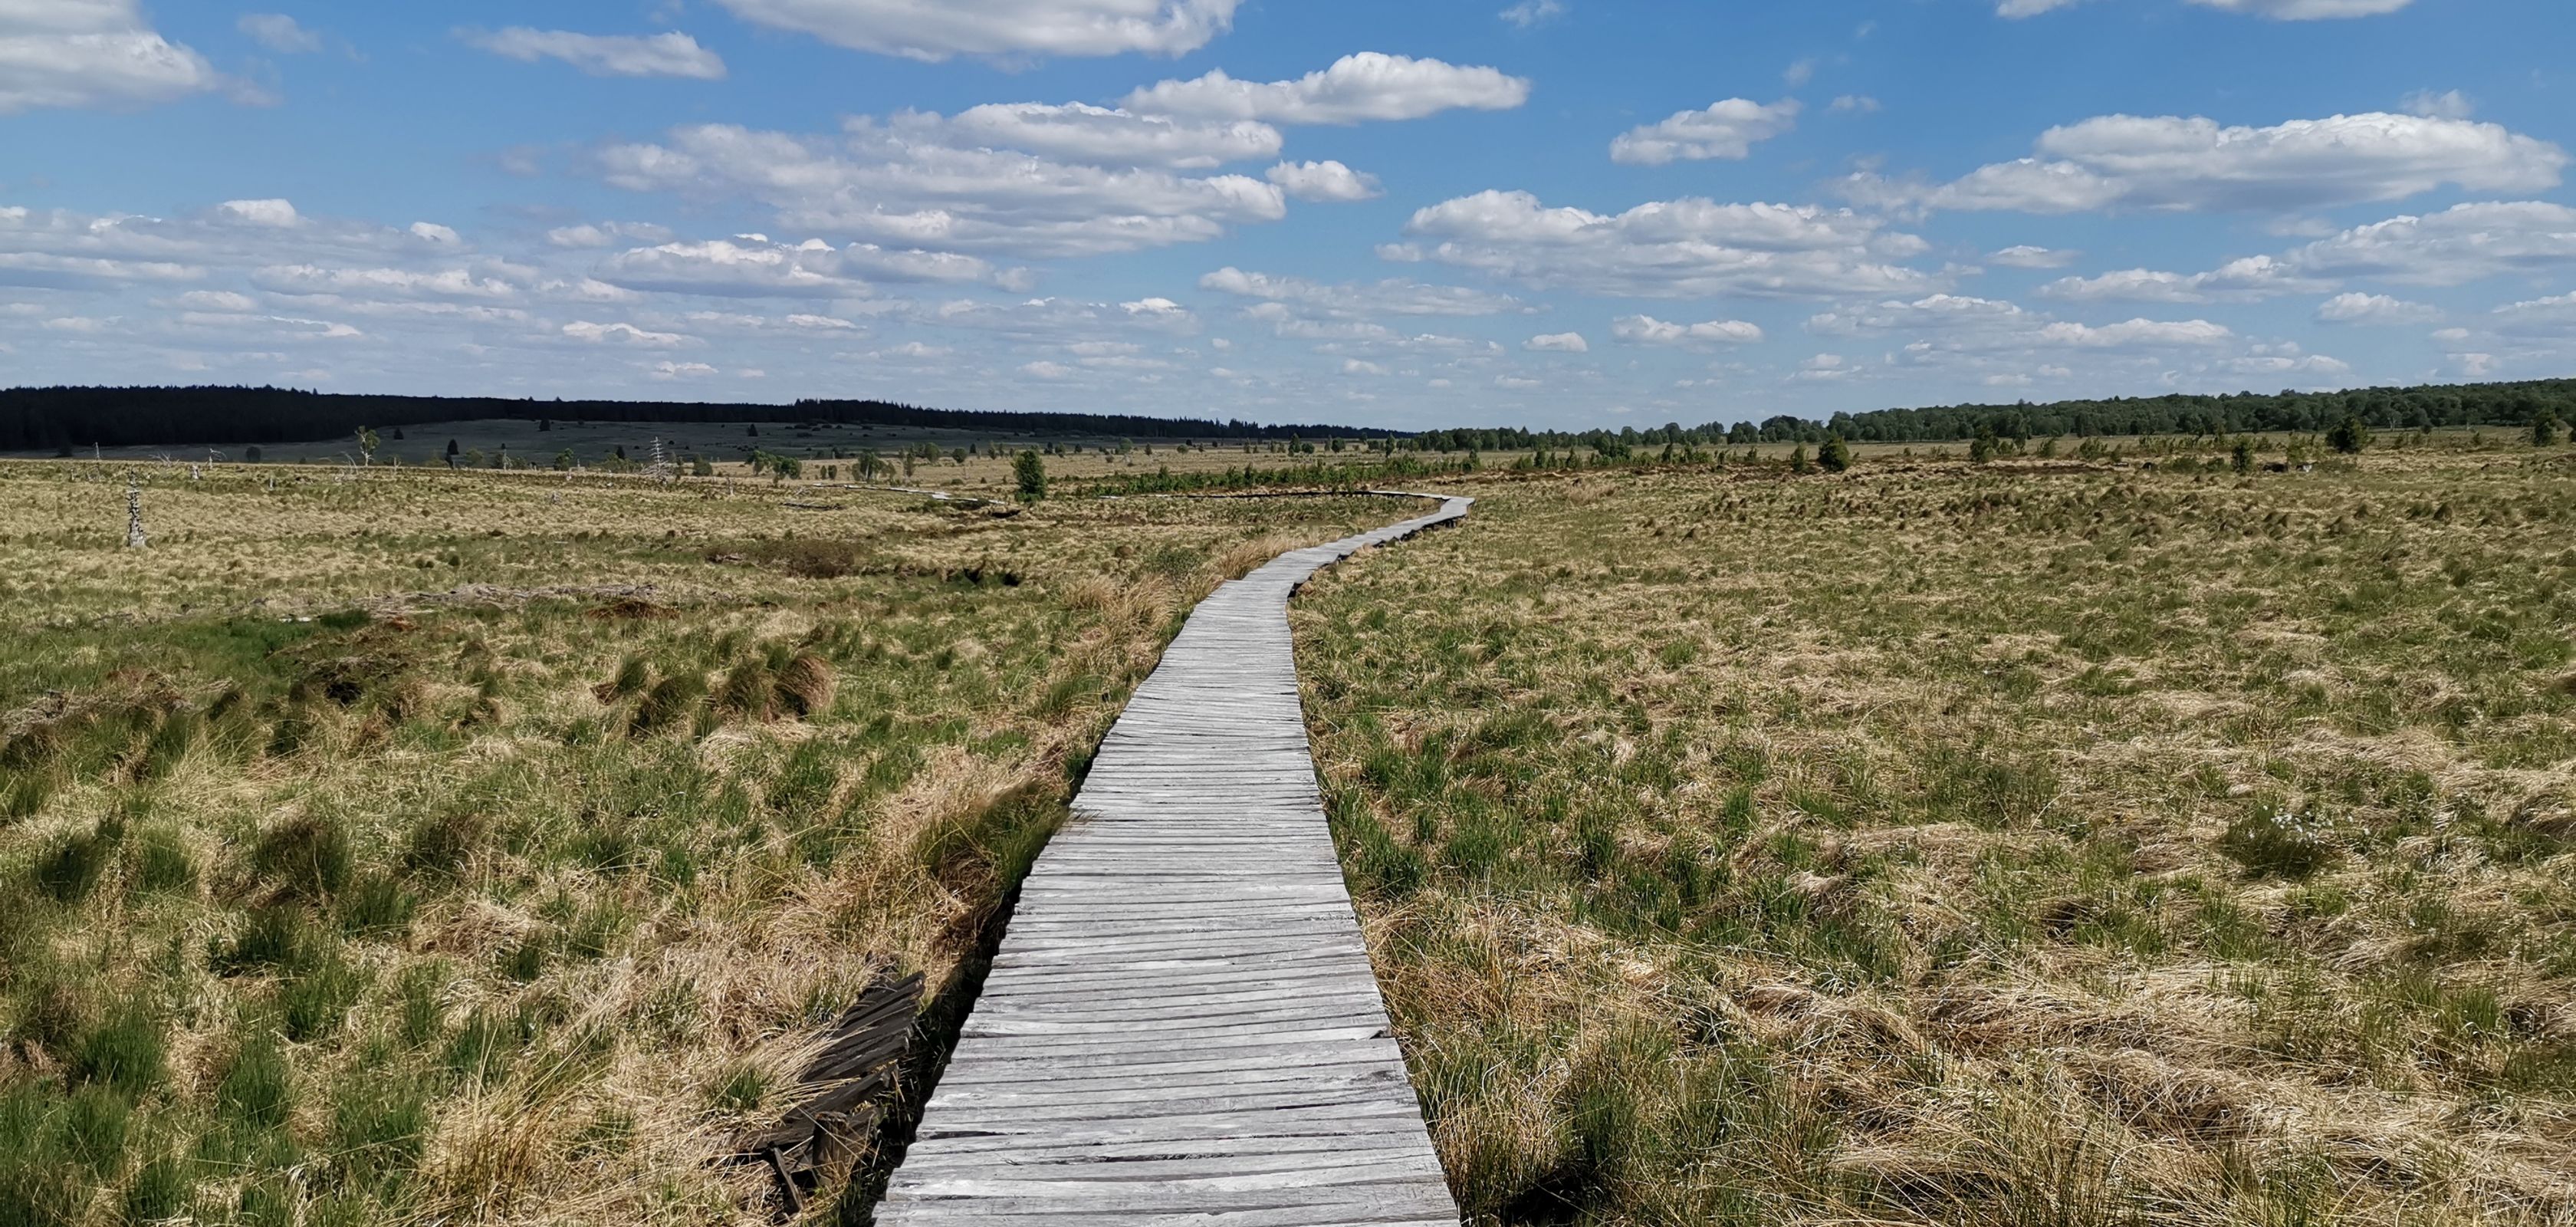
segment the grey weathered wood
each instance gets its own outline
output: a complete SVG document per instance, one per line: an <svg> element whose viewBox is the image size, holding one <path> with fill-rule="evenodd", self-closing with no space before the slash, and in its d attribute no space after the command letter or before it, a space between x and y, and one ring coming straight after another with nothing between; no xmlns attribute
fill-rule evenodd
<svg viewBox="0 0 2576 1227"><path fill-rule="evenodd" d="M1238 1227L1456 1224L1459 1220L1394 1041L1327 828L1303 722L1285 604L1316 571L1357 551L1463 517L1472 500L1447 498L1437 512L1335 543L1289 552L1203 601L1104 740L1066 826L1029 875L986 984L877 1215L889 1227L982 1223L1234 1225Z"/></svg>

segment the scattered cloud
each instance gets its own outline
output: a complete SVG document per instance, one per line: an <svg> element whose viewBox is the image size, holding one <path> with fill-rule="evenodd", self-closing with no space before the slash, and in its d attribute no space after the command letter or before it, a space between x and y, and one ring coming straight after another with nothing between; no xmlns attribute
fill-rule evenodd
<svg viewBox="0 0 2576 1227"><path fill-rule="evenodd" d="M924 138L919 123L858 117L838 136L810 137L713 123L675 129L662 142L610 146L594 154L591 168L612 186L716 200L747 196L775 209L781 226L900 247L1050 257L1102 254L1214 239L1233 223L1276 221L1285 215L1285 193L1277 185L1241 174L1188 175L1157 168L1086 165L993 148L963 148Z"/></svg>
<svg viewBox="0 0 2576 1227"><path fill-rule="evenodd" d="M2305 272L2320 277L2382 277L2405 284L2456 285L2499 274L2529 272L2576 263L2576 209L2544 201L2465 203L2430 215L2403 216L2346 230L2292 251L2285 260Z"/></svg>
<svg viewBox="0 0 2576 1227"><path fill-rule="evenodd" d="M897 115L888 126L907 139L957 146L1019 150L1074 162L1115 166L1160 166L1199 170L1234 162L1277 157L1284 140L1276 127L1252 120L1191 120L1080 104L1015 103L979 105L949 117L914 112Z"/></svg>
<svg viewBox="0 0 2576 1227"><path fill-rule="evenodd" d="M2407 7L2412 0L2188 0L2193 4L2225 11L2287 21L2351 18L2389 14Z"/></svg>
<svg viewBox="0 0 2576 1227"><path fill-rule="evenodd" d="M843 47L936 63L960 55L995 57L1053 56L1084 57L1139 53L1175 56L1194 51L1228 31L1239 0L768 0L718 0L725 8L752 23L804 33Z"/></svg>
<svg viewBox="0 0 2576 1227"><path fill-rule="evenodd" d="M619 343L650 348L674 348L694 343L696 339L680 334L645 330L624 322L603 324L586 321L575 321L563 325L560 330L563 335L572 339L594 344Z"/></svg>
<svg viewBox="0 0 2576 1227"><path fill-rule="evenodd" d="M1549 208L1527 192L1487 191L1422 208L1408 222L1406 235L1433 241L1429 248L1408 244L1380 249L1384 257L1437 261L1548 288L1633 297L1701 297L1726 294L1768 297L1870 295L1931 288L1932 277L1892 262L1927 250L1921 238L1884 229L1881 220L1849 211L1773 204L1719 204L1699 197L1644 204L1612 216L1569 207Z"/></svg>
<svg viewBox="0 0 2576 1227"><path fill-rule="evenodd" d="M1523 349L1534 352L1588 353L1589 349L1588 343L1578 332L1534 335L1523 344Z"/></svg>
<svg viewBox="0 0 2576 1227"><path fill-rule="evenodd" d="M2457 89L2437 93L2421 89L2408 93L2402 100L2402 106L2407 113L2419 116L2456 120L2466 120L2475 112L2474 102Z"/></svg>
<svg viewBox="0 0 2576 1227"><path fill-rule="evenodd" d="M2268 255L2234 260L2213 271L2189 275L2139 269L2119 271L2088 278L2065 278L2040 288L2042 296L2073 301L2117 300L2180 303L2255 300L2286 295L2318 292L2332 287L2326 283L2301 275L2295 268Z"/></svg>
<svg viewBox="0 0 2576 1227"><path fill-rule="evenodd" d="M469 44L509 59L532 63L545 58L557 59L593 76L670 77L712 81L726 78L724 61L685 33L671 32L650 36L592 35L568 31L510 27L496 31L460 30L458 36Z"/></svg>
<svg viewBox="0 0 2576 1227"><path fill-rule="evenodd" d="M2285 21L2364 17L2391 13L2407 7L2411 0L2187 0L2191 4L2223 11ZM2008 18L2025 18L2072 6L2081 0L1997 0L1996 14Z"/></svg>
<svg viewBox="0 0 2576 1227"><path fill-rule="evenodd" d="M278 54L306 54L322 51L324 43L320 35L304 27L293 16L271 13L252 13L243 15L236 21L236 28L263 48Z"/></svg>
<svg viewBox="0 0 2576 1227"><path fill-rule="evenodd" d="M2319 322L2349 324L2381 325L2422 323L2441 319L2442 311L2427 305L2405 301L2386 295L2346 292L2325 300L2317 309L2315 317Z"/></svg>
<svg viewBox="0 0 2576 1227"><path fill-rule="evenodd" d="M612 221L595 224L586 223L549 230L546 237L549 244L562 248L585 249L607 248L629 242L637 242L649 244L667 242L676 237L669 228L657 224Z"/></svg>
<svg viewBox="0 0 2576 1227"><path fill-rule="evenodd" d="M1412 120L1454 109L1506 110L1519 107L1529 98L1530 82L1489 67L1456 66L1434 59L1366 52L1343 56L1329 67L1298 79L1262 83L1236 80L1219 68L1191 81L1169 80L1131 92L1122 104L1125 109L1142 113L1306 125Z"/></svg>
<svg viewBox="0 0 2576 1227"><path fill-rule="evenodd" d="M1564 0L1520 0L1499 13L1500 19L1520 29L1524 30L1559 19L1570 10Z"/></svg>
<svg viewBox="0 0 2576 1227"><path fill-rule="evenodd" d="M1910 185L1863 172L1844 181L1853 199L1885 206L2062 213L2133 209L2181 211L2282 211L2398 199L2449 184L2473 190L2530 191L2558 184L2569 156L2555 144L2510 132L2501 125L2425 116L2371 113L2287 122L2269 127L2224 127L2207 118L2104 116L2049 130L2036 141L2036 157L1988 165L1945 185Z"/></svg>
<svg viewBox="0 0 2576 1227"><path fill-rule="evenodd" d="M1990 253L1985 257L1989 262L2006 267L2033 269L2050 269L2064 267L2080 257L2080 252L2029 245L2015 245Z"/></svg>
<svg viewBox="0 0 2576 1227"><path fill-rule="evenodd" d="M1845 94L1835 97L1827 108L1830 114L1870 114L1882 111L1882 104L1873 96Z"/></svg>
<svg viewBox="0 0 2576 1227"><path fill-rule="evenodd" d="M1288 305L1305 314L1335 317L1358 317L1378 315L1423 316L1481 316L1520 312L1526 306L1512 296L1464 287L1434 285L1396 278L1367 284L1329 284L1298 278L1243 271L1229 266L1204 275L1198 282L1201 289ZM1171 309L1168 300L1152 300L1166 310Z"/></svg>
<svg viewBox="0 0 2576 1227"><path fill-rule="evenodd" d="M1609 153L1614 162L1636 165L1664 165L1676 160L1742 159L1748 156L1752 145L1792 130L1802 105L1790 98L1766 106L1741 97L1719 101L1704 109L1679 112L1656 124L1640 126L1613 139Z"/></svg>
<svg viewBox="0 0 2576 1227"><path fill-rule="evenodd" d="M170 42L146 24L134 0L8 0L0 5L0 116L37 108L127 109L168 102L228 84L202 55L184 45Z"/></svg>
<svg viewBox="0 0 2576 1227"><path fill-rule="evenodd" d="M1764 330L1749 322L1734 320L1715 320L1689 324L1668 322L1641 314L1620 317L1613 321L1613 337L1626 343L1676 346L1717 344L1741 345L1758 343L1764 339Z"/></svg>
<svg viewBox="0 0 2576 1227"><path fill-rule="evenodd" d="M1348 202L1372 199L1382 195L1376 176L1355 172L1340 161L1283 163L1271 168L1265 177L1292 198L1312 202Z"/></svg>
<svg viewBox="0 0 2576 1227"><path fill-rule="evenodd" d="M1794 61L1783 72L1782 76L1785 83L1793 88L1801 87L1811 81L1818 67L1818 62L1815 58L1809 57Z"/></svg>

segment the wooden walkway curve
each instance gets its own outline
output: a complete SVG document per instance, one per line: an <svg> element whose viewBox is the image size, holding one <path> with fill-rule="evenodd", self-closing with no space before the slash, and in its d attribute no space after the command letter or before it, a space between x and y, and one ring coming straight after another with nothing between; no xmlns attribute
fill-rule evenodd
<svg viewBox="0 0 2576 1227"><path fill-rule="evenodd" d="M1437 512L1344 540L1285 554L1201 602L1108 734L1073 804L1075 819L1049 844L1025 883L990 974L876 1216L882 1227L1006 1224L1273 1227L1460 1222L1386 1016L1330 836L1302 717L1286 603L1313 573L1358 551L1464 517L1472 499L1446 498Z"/></svg>

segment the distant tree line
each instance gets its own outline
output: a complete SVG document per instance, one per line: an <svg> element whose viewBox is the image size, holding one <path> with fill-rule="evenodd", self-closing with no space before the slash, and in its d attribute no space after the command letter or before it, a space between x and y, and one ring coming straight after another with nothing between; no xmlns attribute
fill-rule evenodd
<svg viewBox="0 0 2576 1227"><path fill-rule="evenodd" d="M2576 421L2576 379L2362 389L2343 392L2166 396L2015 404L1980 404L1835 414L1823 422L1783 414L1756 421L1566 432L1514 428L1437 430L1414 435L1414 447L1441 452L1554 450L1584 447L1619 458L1646 447L1770 443L1822 444L1831 436L1854 442L1904 443L1965 441L1982 436L2017 440L2065 436L2228 435L2250 432L2323 432L2357 416L2368 427L2393 430L2481 426L2530 427L2541 420Z"/></svg>
<svg viewBox="0 0 2576 1227"><path fill-rule="evenodd" d="M362 427L388 430L437 422L485 419L635 423L823 423L1009 433L1203 439L1286 439L1299 436L1397 437L1403 431L1074 413L989 412L931 409L873 400L802 400L790 405L352 395L263 387L39 387L0 389L0 451L59 450L91 446L226 445L305 442L351 435Z"/></svg>
<svg viewBox="0 0 2576 1227"><path fill-rule="evenodd" d="M2342 392L2166 396L1895 409L1838 414L1821 421L1780 414L1762 420L1571 432L1512 427L1405 432L1377 428L1051 412L989 412L931 409L873 400L801 400L789 405L416 397L331 394L264 387L63 387L0 389L0 451L61 450L88 446L219 445L302 442L445 421L481 419L735 423L823 423L1064 436L1280 442L1309 453L1318 437L1338 452L1345 440L1375 440L1371 449L1439 452L1588 450L1600 459L1620 460L1649 447L1824 442L1832 436L1852 442L1902 443L2129 435L2227 435L2248 432L2323 432L2353 418L2374 429L2399 430L2576 421L2576 379L2363 389Z"/></svg>

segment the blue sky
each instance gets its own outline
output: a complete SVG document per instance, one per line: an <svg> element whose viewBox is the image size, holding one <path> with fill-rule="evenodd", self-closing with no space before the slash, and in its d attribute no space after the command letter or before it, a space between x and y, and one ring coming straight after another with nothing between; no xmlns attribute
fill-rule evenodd
<svg viewBox="0 0 2576 1227"><path fill-rule="evenodd" d="M2567 189L2576 8L2560 0L1808 0L1795 4L1210 0L657 0L648 3L139 5L132 0L0 0L0 383L242 382L353 391L774 401L864 395L961 408L1102 410L1379 424L1655 425L1936 403L2569 375L2576 323L2576 200Z"/></svg>

